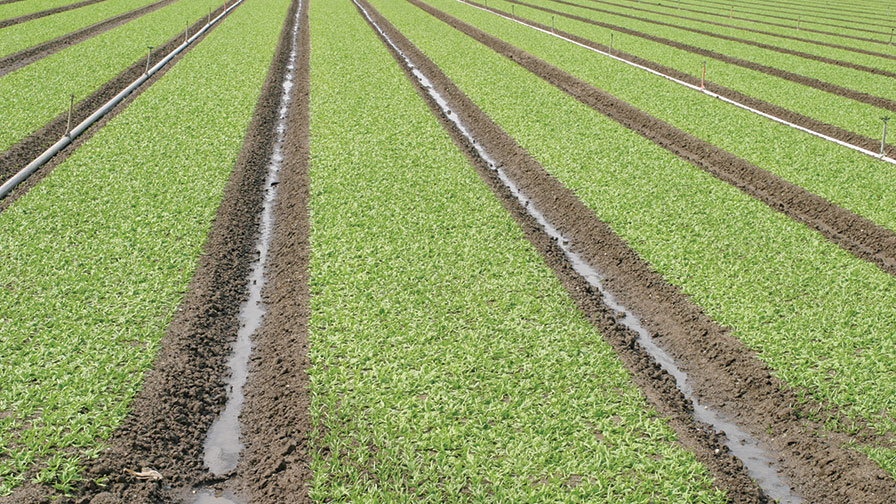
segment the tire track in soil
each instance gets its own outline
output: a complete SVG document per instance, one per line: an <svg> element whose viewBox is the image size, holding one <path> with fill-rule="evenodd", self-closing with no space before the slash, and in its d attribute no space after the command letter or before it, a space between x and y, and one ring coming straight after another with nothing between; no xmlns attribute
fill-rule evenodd
<svg viewBox="0 0 896 504"><path fill-rule="evenodd" d="M701 23L742 31L817 45L888 59L896 60L896 55L881 53L859 48L811 39L796 37L788 35L751 28L729 24L675 14L619 4L601 0L590 0L594 3L616 7L644 13L668 17Z"/></svg>
<svg viewBox="0 0 896 504"><path fill-rule="evenodd" d="M79 43L171 4L179 0L160 0L160 1L114 17L49 41L31 47L4 57L0 58L0 78L12 72L53 54L61 50Z"/></svg>
<svg viewBox="0 0 896 504"><path fill-rule="evenodd" d="M668 283L569 190L550 174L460 91L424 56L415 61L442 91L466 122L486 149L500 156L506 173L561 232L570 238L572 248L605 275L607 289L638 314L657 342L689 372L690 383L702 402L718 407L780 457L779 462L794 486L809 503L886 503L896 501L896 482L869 458L845 446L853 439L843 434L826 431L823 424L807 420L801 411L820 410L820 405L809 402L800 411L794 406L801 403L794 392L772 375L769 369L726 328L718 325L678 288ZM548 240L540 227L521 226L557 274L586 315L594 321L632 371L635 380L652 402L658 402L651 387L662 387L671 377L656 367L615 319L617 314L608 312L597 294L573 272L559 248ZM408 2L489 46L510 46L418 0ZM527 213L497 185L489 171L474 159L474 163L516 218L526 222ZM514 61L535 59L514 50ZM671 406L662 403L657 409L665 416ZM472 158L469 148L461 147Z"/></svg>
<svg viewBox="0 0 896 504"><path fill-rule="evenodd" d="M87 6L107 0L85 0L80 2L75 3L55 8L37 12L5 20L0 21L0 29L55 14Z"/></svg>
<svg viewBox="0 0 896 504"><path fill-rule="evenodd" d="M216 28L218 23L198 39L102 118L95 123L58 154L19 185L6 197L0 200L0 213L6 208L33 187L118 113L179 61L181 57L203 40L207 34ZM5 182L56 142L66 133L68 111L62 113L29 136L21 140L0 154L0 182ZM73 106L71 125L78 124L142 75L145 70L145 58L142 58L108 81L84 99ZM152 61L159 61L183 42L183 35L177 35L152 52ZM190 32L195 33L206 24L205 16L190 27ZM219 15L227 8L223 5L212 11L212 17Z"/></svg>
<svg viewBox="0 0 896 504"><path fill-rule="evenodd" d="M516 4L597 26L665 45L737 66L776 77L809 87L884 109L896 112L896 101L834 84L811 77L735 57L698 47L599 21L556 10L527 3L520 0L505 0L509 3ZM550 0L562 4L578 6L562 0ZM469 1L483 8L483 5ZM505 13L494 9L488 9L494 11Z"/></svg>
<svg viewBox="0 0 896 504"><path fill-rule="evenodd" d="M581 5L563 0L547 0L556 3L576 7L595 12L614 15L638 21L676 29L705 36L738 43L788 55L863 72L892 78L896 78L896 73L877 68L804 52L780 47L769 44L693 28L660 21L593 7Z"/></svg>
<svg viewBox="0 0 896 504"><path fill-rule="evenodd" d="M752 108L786 121L847 143L875 152L880 150L880 140L862 135L812 118L707 80L704 85L707 90ZM696 86L700 86L700 79L692 75L647 59L613 48L612 55ZM516 19L545 30L552 31L556 34L597 50L610 53L609 47L586 38L547 26L517 15ZM896 145L887 143L884 151L887 156L896 156ZM469 4L476 3L466 0ZM494 12L498 10L488 9Z"/></svg>
<svg viewBox="0 0 896 504"><path fill-rule="evenodd" d="M859 258L872 263L888 274L896 276L896 233L806 190L707 142L682 131L579 79L562 70L433 7L415 0L407 0L427 12L523 67L592 109L610 118L717 178L734 186L772 208L817 231L830 241ZM503 14L469 0L463 0L471 5Z"/></svg>
<svg viewBox="0 0 896 504"><path fill-rule="evenodd" d="M734 502L770 502L750 478L740 460L729 454L722 437L709 427L694 420L691 402L686 399L677 388L674 378L663 370L637 343L637 334L623 326L617 319L618 315L604 304L601 293L593 288L573 270L562 250L535 219L523 208L515 197L451 122L404 64L402 59L372 27L424 101L480 176L519 225L527 239L538 251L572 297L579 308L621 358L636 385L642 390L653 408L668 421L682 445L709 469L718 487L724 490ZM542 167L468 98L447 76L365 0L357 0L408 58L424 73L479 142L509 175L520 187L541 209L545 200L531 191L535 186L519 175L534 173L547 174ZM559 201L560 193L555 192L548 197L554 206Z"/></svg>
<svg viewBox="0 0 896 504"><path fill-rule="evenodd" d="M131 402L128 415L109 440L97 459L84 461L83 483L72 498L54 493L53 502L64 504L162 503L178 501L186 486L207 481L208 475L203 466L203 443L209 426L225 402L224 377L229 349L228 338L237 333L239 307L246 297L245 282L254 254L258 216L263 200L264 169L271 152L270 132L275 123L281 78L283 36L280 43L247 132L189 286L162 340L152 368L146 372L143 386ZM185 55L219 25L220 21L115 108L75 140L72 145L78 146L119 113L150 85L159 79ZM34 474L25 474L27 484L15 489L11 497L0 497L0 504L47 504L53 488L29 483ZM138 469L148 465L165 475L164 481L138 481L123 469ZM31 187L42 171L54 168L69 153L67 149L22 184ZM8 205L9 198L20 196L21 185L1 204ZM106 486L99 486L94 481L106 477ZM226 8L222 7L211 14L215 16ZM206 24L201 20L193 29Z"/></svg>
<svg viewBox="0 0 896 504"><path fill-rule="evenodd" d="M267 284L262 294L267 310L260 329L253 338L254 348L241 418L244 446L236 476L238 493L249 495L253 504L281 504L287 495L290 503L309 503L308 488L312 475L310 468L313 424L310 415L310 382L306 370L310 365L307 355L310 300L308 265L310 254L308 203L310 199L308 167L310 162L309 113L310 65L309 0L304 0L300 16L293 98L288 123L274 220L275 224L266 268Z"/></svg>

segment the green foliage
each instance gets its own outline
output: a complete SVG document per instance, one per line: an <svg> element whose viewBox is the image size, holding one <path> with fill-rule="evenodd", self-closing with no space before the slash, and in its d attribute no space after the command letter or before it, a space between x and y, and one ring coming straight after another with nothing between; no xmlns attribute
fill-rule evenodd
<svg viewBox="0 0 896 504"><path fill-rule="evenodd" d="M879 137L881 125L879 117L890 114L886 110L761 73L636 37L615 32L614 41L615 48L665 65L692 75L699 75L703 62L707 60L707 79L743 93L830 124L873 138ZM830 83L838 75L843 75L843 86L868 92L879 96L893 99L891 79L878 76L872 76L883 80L878 87L865 89L857 87L863 79L858 71L812 62L820 68L814 77ZM589 39L598 43L608 44L612 31L604 28L554 15L557 28ZM768 54L756 54L752 51L766 51L746 46L739 51L731 50L720 52L806 75L798 65L784 65ZM609 16L600 16L595 13L542 0L527 0L527 2L614 24L629 25ZM690 40L682 34L665 33L655 25L631 27L650 34L657 35L705 48L712 48L710 41ZM550 25L552 14L518 5L513 8L517 15ZM489 1L489 6L511 12L511 4L501 0ZM783 58L799 59L800 58L773 53ZM562 51L570 51L567 43Z"/></svg>
<svg viewBox="0 0 896 504"><path fill-rule="evenodd" d="M5 56L53 39L151 3L158 0L108 0L98 3L26 22L0 29L0 56Z"/></svg>
<svg viewBox="0 0 896 504"><path fill-rule="evenodd" d="M806 38L818 41L886 53L888 48L879 44L836 35L839 34L888 41L887 36L859 31L853 28L832 26L837 21L817 20L828 25L815 24L812 17L804 15L798 24L796 17L791 21L765 18L758 15L749 15L744 12L737 12L736 17L748 18L749 20L728 19L731 10L705 3L698 6L704 13L679 10L679 4L684 8L693 9L695 4L685 4L677 0L671 3L652 5L648 8L654 12L678 15L741 27L786 35L792 37ZM707 30L725 33L724 28L703 24L696 24L692 26L702 26ZM752 38L749 32L733 31L727 33L744 38ZM806 31L812 29L835 34L829 35ZM786 26L778 26L761 23L757 21L781 24ZM650 14L651 18L660 19L656 14ZM869 28L866 23L862 25L858 28ZM720 18L718 14L724 15L725 19ZM826 3L821 9L828 8ZM880 8L878 5L871 8ZM816 4L815 9L820 8Z"/></svg>
<svg viewBox="0 0 896 504"><path fill-rule="evenodd" d="M601 218L666 279L681 288L716 321L731 328L787 384L810 393L814 399L841 409L850 416L863 418L883 432L896 432L893 418L896 412L896 340L892 331L896 324L896 279L834 245L815 232L711 176L585 106L525 70L414 7L397 0L375 0L375 4L470 96L475 102ZM432 1L448 9L455 1Z"/></svg>
<svg viewBox="0 0 896 504"><path fill-rule="evenodd" d="M36 481L48 483L65 493L78 481L79 460L96 455L98 446L126 416L128 402L140 387L144 371L151 365L160 341L190 279L250 119L284 19L288 0L245 3L172 69L40 183L0 215L0 397L0 496L20 484L28 470L37 470Z"/></svg>
<svg viewBox="0 0 896 504"><path fill-rule="evenodd" d="M33 1L22 2L22 1L0 5L0 21L18 17L37 12L60 7L82 1L83 0L31 0Z"/></svg>
<svg viewBox="0 0 896 504"><path fill-rule="evenodd" d="M644 111L685 131L881 225L896 230L896 214L891 209L896 207L896 179L893 175L894 166L769 120L637 69L556 38L462 5L452 0L433 2L438 7L578 77ZM563 28L585 37L588 33L564 22ZM870 117L874 121L880 127L878 117Z"/></svg>
<svg viewBox="0 0 896 504"><path fill-rule="evenodd" d="M727 55L732 56L828 82L874 95L893 99L893 78L824 63L797 56L785 54L736 42L690 32L678 28L664 26L560 4L546 0L534 0L530 3L542 6L619 26ZM859 55L838 50L816 46L807 47L799 46L802 51L842 59L856 60ZM891 70L896 69L893 62L870 56L859 58L859 63L880 62L873 65ZM693 53L686 57L682 51L676 50L681 61L701 61L707 58ZM714 78L714 82L725 84L740 81L725 79L721 73L722 80ZM589 5L588 0L568 0L579 5ZM688 66L681 70L691 72L700 66ZM525 16L534 9L522 8L527 14L522 14L517 5L517 12ZM781 41L767 40L773 45L782 46ZM721 63L711 60L714 69ZM634 52L641 55L652 54L648 52ZM635 37L625 36L626 47L629 39ZM571 20L563 19L564 25Z"/></svg>
<svg viewBox="0 0 896 504"><path fill-rule="evenodd" d="M588 324L513 221L454 146L370 28L348 2L311 2L312 76L311 298L310 340L312 415L322 438L313 458L312 498L322 501L383 502L721 502L725 496L712 488L705 469L675 443L673 434L648 406L611 349Z"/></svg>
<svg viewBox="0 0 896 504"><path fill-rule="evenodd" d="M0 79L0 110L3 114L4 126L0 131L0 150L4 150L68 109L70 94L75 94L76 104L134 62L145 61L148 46L158 46L183 32L186 26L206 16L210 9L222 4L219 0L192 0L178 2L144 16L29 65Z"/></svg>

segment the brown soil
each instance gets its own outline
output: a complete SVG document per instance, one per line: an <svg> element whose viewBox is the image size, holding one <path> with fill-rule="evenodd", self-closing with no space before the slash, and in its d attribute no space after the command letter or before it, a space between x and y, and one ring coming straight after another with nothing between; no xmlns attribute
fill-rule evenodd
<svg viewBox="0 0 896 504"><path fill-rule="evenodd" d="M61 50L91 38L172 3L178 0L162 0L157 2L100 22L85 28L4 57L0 58L0 77L12 72Z"/></svg>
<svg viewBox="0 0 896 504"><path fill-rule="evenodd" d="M101 2L106 0L85 0L83 1L47 10L36 12L21 16L0 21L0 28L4 28L10 26L22 23L43 17L71 10L90 5Z"/></svg>
<svg viewBox="0 0 896 504"><path fill-rule="evenodd" d="M784 34L755 29L751 28L680 15L614 3L601 0L590 0L595 3L627 9L632 11L641 12L701 23L742 31L791 40L843 50L888 59L892 59L896 60L896 55L871 51L863 49L805 38L789 36Z"/></svg>
<svg viewBox="0 0 896 504"><path fill-rule="evenodd" d="M833 242L858 257L872 263L891 275L896 275L896 233L812 193L748 162L678 129L577 78L558 68L457 19L449 16L440 19L515 62L578 100L716 177L735 186L773 208L814 229ZM427 6L423 9L434 15L448 15Z"/></svg>
<svg viewBox="0 0 896 504"><path fill-rule="evenodd" d="M508 2L521 5L553 14L561 16L655 42L709 58L763 73L819 90L892 111L896 111L896 101L830 83L784 70L705 49L622 27L552 9L534 5L518 0L507 0ZM550 0L562 4L579 6L562 0ZM490 9L503 14L507 12Z"/></svg>
<svg viewBox="0 0 896 504"><path fill-rule="evenodd" d="M67 112L64 112L30 135L0 154L0 181L6 181L60 139L66 132ZM203 39L204 35L143 84L104 117L95 123L52 159L12 191L6 198L0 199L0 212L34 186L89 138L134 99L163 75L187 53ZM75 104L72 115L72 126L78 124L142 75L145 70L145 58L142 58L116 76L108 81L82 101ZM183 35L177 35L152 52L152 61L159 61L183 42ZM207 23L204 17L190 27L190 32L195 33ZM222 6L213 12L213 16L219 14L226 8ZM219 25L213 25L212 30Z"/></svg>
<svg viewBox="0 0 896 504"><path fill-rule="evenodd" d="M307 486L311 480L312 421L309 412L308 346L309 287L307 266L310 254L308 202L310 198L308 177L309 149L309 55L308 0L305 0L301 16L293 101L288 122L288 138L284 148L284 163L281 168L278 199L275 208L275 226L266 273L268 281L262 296L268 309L261 328L254 338L255 344L246 391L246 402L241 417L244 448L237 471L238 491L251 496L252 504L310 503Z"/></svg>
<svg viewBox="0 0 896 504"><path fill-rule="evenodd" d="M813 503L888 502L896 501L896 482L870 459L845 447L848 437L823 430L823 426L803 419L795 394L773 376L763 363L725 328L718 325L676 287L669 284L588 209L576 196L548 173L459 90L432 63L403 41L402 50L411 56L446 97L483 146L500 161L503 168L553 224L570 237L573 248L606 276L606 286L621 302L637 312L658 342L688 370L693 388L701 401L718 407L779 456L779 463L799 494ZM648 360L633 341L633 336L613 323L615 314L608 313L595 292L574 275L562 254L545 252L543 232L531 224L522 226L588 316L595 322L629 367L635 379L662 414L672 416L682 442L698 456L728 488L735 503L758 498L730 479L738 474L718 467L719 457L707 457L703 442L693 440L687 429L678 430L692 420L669 412L688 408L669 380L668 375L647 364L642 367L631 364ZM536 59L418 0L409 2L493 48L512 53L512 58L524 65ZM526 213L494 182L492 186L519 221L526 222ZM494 181L489 171L473 158L484 178ZM461 147L472 156L469 146ZM655 391L666 388L667 394Z"/></svg>
<svg viewBox="0 0 896 504"><path fill-rule="evenodd" d="M23 0L0 0L0 5L12 3L18 2Z"/></svg>

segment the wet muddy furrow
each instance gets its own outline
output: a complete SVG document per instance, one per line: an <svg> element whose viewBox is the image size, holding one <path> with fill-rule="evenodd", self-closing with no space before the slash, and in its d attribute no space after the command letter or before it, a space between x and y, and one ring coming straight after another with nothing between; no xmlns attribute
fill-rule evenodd
<svg viewBox="0 0 896 504"><path fill-rule="evenodd" d="M621 303L637 313L658 344L688 371L690 384L701 401L719 408L777 455L787 477L806 503L891 502L896 498L896 485L891 477L865 456L845 447L851 441L848 436L824 431L824 426L805 420L794 406L800 403L794 393L772 376L768 368L729 331L713 321L678 288L668 283L632 250L567 188L554 178L490 120L429 61L422 58L416 61L445 92L455 110L461 110L461 117L473 117L467 125L490 152L500 152L504 171L570 242L569 247L601 273L606 288ZM539 239L534 242L591 320L611 319L598 326L633 372L636 381L654 401L657 397L650 388L671 377L663 372L656 372L655 364L631 365L647 359L629 333L618 328L617 313L603 313L606 307L562 256L556 243L539 246ZM488 46L506 45L448 15L417 0L408 1L476 39L486 40ZM502 199L513 214L524 221L527 213L505 195ZM500 193L495 177L481 163L476 166ZM528 237L544 235L541 226L523 225ZM520 52L514 52L513 60L535 59ZM668 406L660 406L662 415L670 415Z"/></svg>
<svg viewBox="0 0 896 504"><path fill-rule="evenodd" d="M28 14L21 16L0 21L0 29L10 26L59 13L83 7L107 0L85 0L80 2L75 3L55 8Z"/></svg>
<svg viewBox="0 0 896 504"><path fill-rule="evenodd" d="M864 136L795 112L707 80L704 82L706 90L755 110L817 133L875 153L880 152L880 139ZM615 49L610 50L608 46L577 35L560 30L520 16L506 16L542 30L549 31L557 35L602 52L611 53L615 57L655 71L672 78L696 86L701 85L701 79L692 75L647 59ZM896 145L887 142L884 149L884 154L890 157L896 156ZM463 0L484 10L485 7L468 0ZM504 16L501 11L486 9Z"/></svg>
<svg viewBox="0 0 896 504"><path fill-rule="evenodd" d="M720 13L708 11L698 8L692 8L682 7L683 4L678 0L676 1L674 6L678 11L691 12L708 16L748 22L752 23L791 29L797 29L798 19L794 19L784 18L784 20L791 21L793 24L783 24L765 20L745 17L742 17L739 12ZM824 31L808 27L800 26L800 30L808 32L847 38L886 45L890 45L885 41L846 34ZM848 27L827 23L812 21L814 25L826 26L869 33L873 33L889 35L889 32L858 28L854 27ZM621 0L628 2L638 4L643 4L648 3L637 0ZM685 5L694 5L698 7L701 6L689 3Z"/></svg>
<svg viewBox="0 0 896 504"><path fill-rule="evenodd" d="M237 491L251 496L252 504L279 504L286 501L297 504L309 502L308 491L311 479L312 422L309 411L310 400L307 351L308 347L309 292L308 263L310 252L308 203L310 198L308 177L309 151L309 97L310 47L308 23L308 0L303 0L298 31L298 42L292 105L286 126L288 134L283 147L283 165L280 172L279 197L274 212L277 225L274 229L266 274L268 279L263 298L267 311L263 325L256 335L244 410L242 417L245 447L237 471Z"/></svg>
<svg viewBox="0 0 896 504"><path fill-rule="evenodd" d="M603 0L591 0L592 2L613 7L617 7L638 12L695 22L763 35L812 44L827 47L888 59L896 60L896 55L872 51L864 49L811 39L788 35L735 25L731 24L664 12L637 7L624 5Z"/></svg>
<svg viewBox="0 0 896 504"><path fill-rule="evenodd" d="M742 44L788 55L863 72L892 78L896 78L896 73L882 69L813 54L780 47L768 44L693 28L664 22L657 20L579 4L563 0L547 0L555 3L600 13L613 15L637 21L681 30L687 32ZM507 0L513 3L518 3L512 0Z"/></svg>
<svg viewBox="0 0 896 504"><path fill-rule="evenodd" d="M153 366L146 374L143 387L129 405L129 414L108 441L99 458L85 463L84 484L73 503L181 502L189 496L194 485L213 485L219 479L210 476L203 466L203 446L208 429L224 403L226 367L232 337L238 332L240 306L246 299L246 280L254 257L260 211L264 197L265 170L273 149L272 131L277 120L292 26L291 17L284 20L281 36L242 146L225 189L193 277L159 347ZM141 481L123 470L153 467L165 477L162 481ZM93 480L106 477L106 486L99 486Z"/></svg>
<svg viewBox="0 0 896 504"><path fill-rule="evenodd" d="M402 53L397 52L387 40L382 40L423 99L482 178L521 227L530 243L538 250L589 320L618 353L632 376L633 381L642 389L653 407L666 418L682 444L708 468L719 486L738 502L769 502L767 498L749 477L740 460L729 453L721 437L706 425L695 421L691 404L677 388L673 377L661 369L637 342L638 335L617 320L618 315L605 304L600 293L578 275L555 240L546 233L544 227L534 218L488 164L493 161L516 180L517 171L544 173L544 169L480 110L423 54L364 0L357 1ZM405 64L403 57L408 58L425 76L464 125L463 132L443 111L439 104ZM481 146L491 158L485 159L477 148ZM533 197L533 203L540 204L544 201ZM473 142L466 135L473 135Z"/></svg>
<svg viewBox="0 0 896 504"><path fill-rule="evenodd" d="M57 38L0 58L0 78L5 75L69 47L98 35L164 7L179 0L160 0L160 1L114 17Z"/></svg>
<svg viewBox="0 0 896 504"><path fill-rule="evenodd" d="M676 48L685 51L763 73L809 87L864 103L884 109L896 112L896 101L872 95L780 69L730 56L645 33L560 11L527 3L520 0L506 0L509 2L579 21ZM486 7L482 3L469 2L480 7ZM494 9L487 9L506 15L508 13Z"/></svg>
<svg viewBox="0 0 896 504"><path fill-rule="evenodd" d="M407 0L528 70L594 110L607 116L719 179L730 184L779 211L817 231L829 240L861 259L871 262L888 274L896 276L896 233L808 191L709 143L652 116L548 63L462 21L417 0Z"/></svg>
<svg viewBox="0 0 896 504"><path fill-rule="evenodd" d="M58 154L19 185L7 196L0 200L0 212L6 208L38 183L81 145L92 137L95 132L105 125L146 89L159 79L208 34L220 24L216 24L164 67L145 82L117 106L95 123ZM35 132L13 145L7 150L0 153L0 183L5 182L56 142L65 134L68 121L68 111L62 113ZM137 79L145 72L146 62L145 56L101 86L87 97L74 105L71 120L72 125L78 124ZM180 33L153 51L151 60L157 62L184 42L184 35ZM207 24L207 18L203 17L189 28L189 33L195 33ZM223 5L213 11L210 18L218 15L227 8Z"/></svg>

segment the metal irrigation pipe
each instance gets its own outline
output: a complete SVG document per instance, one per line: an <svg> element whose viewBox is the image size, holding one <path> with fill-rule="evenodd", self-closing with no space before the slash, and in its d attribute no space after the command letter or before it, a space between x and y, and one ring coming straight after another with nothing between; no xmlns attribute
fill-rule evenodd
<svg viewBox="0 0 896 504"><path fill-rule="evenodd" d="M208 24L204 26L192 36L166 56L159 62L107 102L35 159L0 186L0 199L5 197L19 184L25 180L34 172L60 151L67 146L78 136L107 113L187 47L233 9L244 1L238 0Z"/></svg>

